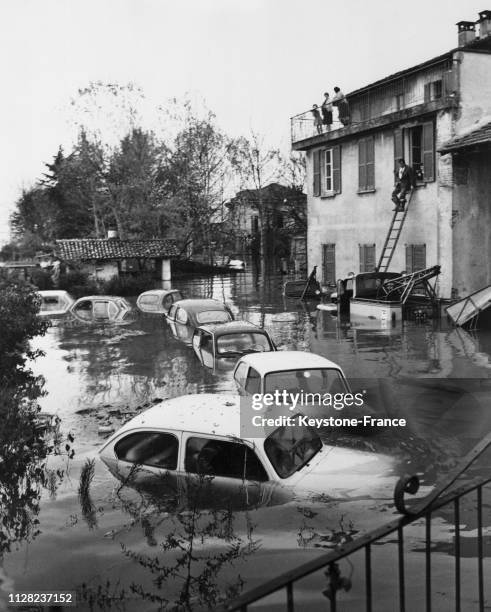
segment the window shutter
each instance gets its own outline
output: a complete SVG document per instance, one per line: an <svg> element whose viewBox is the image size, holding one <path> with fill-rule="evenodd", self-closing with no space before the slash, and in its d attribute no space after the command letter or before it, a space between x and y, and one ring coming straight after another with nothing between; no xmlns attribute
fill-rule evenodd
<svg viewBox="0 0 491 612"><path fill-rule="evenodd" d="M325 195L326 191L326 170L325 166L326 160L326 150L324 149L319 151L319 157L320 169L319 173L320 177L320 195Z"/></svg>
<svg viewBox="0 0 491 612"><path fill-rule="evenodd" d="M413 245L406 245L406 264L405 269L407 274L414 272L413 267Z"/></svg>
<svg viewBox="0 0 491 612"><path fill-rule="evenodd" d="M323 283L335 284L336 280L335 275L335 244L324 244L323 247Z"/></svg>
<svg viewBox="0 0 491 612"><path fill-rule="evenodd" d="M375 245L365 245L365 272L371 272L375 270Z"/></svg>
<svg viewBox="0 0 491 612"><path fill-rule="evenodd" d="M426 268L426 244L418 244L413 246L413 271L421 270Z"/></svg>
<svg viewBox="0 0 491 612"><path fill-rule="evenodd" d="M424 102L426 103L430 101L431 99L431 85L432 84L428 83L424 85Z"/></svg>
<svg viewBox="0 0 491 612"><path fill-rule="evenodd" d="M404 157L404 147L403 130L399 128L394 130L394 171L398 170L397 169L397 164L396 159Z"/></svg>
<svg viewBox="0 0 491 612"><path fill-rule="evenodd" d="M375 187L374 164L374 137L366 138L366 189L372 189Z"/></svg>
<svg viewBox="0 0 491 612"><path fill-rule="evenodd" d="M336 193L341 193L341 148L339 145L333 147L332 152L332 161L333 191Z"/></svg>
<svg viewBox="0 0 491 612"><path fill-rule="evenodd" d="M423 124L422 145L423 177L424 182L434 181L435 179L434 145L434 127L432 122Z"/></svg>
<svg viewBox="0 0 491 612"><path fill-rule="evenodd" d="M359 150L358 154L359 158L359 189L362 190L366 189L367 180L366 155L366 140L362 138L359 142Z"/></svg>
<svg viewBox="0 0 491 612"><path fill-rule="evenodd" d="M318 150L313 152L313 196L320 196L321 179L320 174L320 151Z"/></svg>
<svg viewBox="0 0 491 612"><path fill-rule="evenodd" d="M361 273L365 272L365 250L364 245L359 244L359 253L360 271Z"/></svg>

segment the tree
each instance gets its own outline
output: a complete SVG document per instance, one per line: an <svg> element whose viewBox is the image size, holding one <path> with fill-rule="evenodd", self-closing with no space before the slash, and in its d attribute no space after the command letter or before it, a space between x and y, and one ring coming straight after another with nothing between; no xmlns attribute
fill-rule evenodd
<svg viewBox="0 0 491 612"><path fill-rule="evenodd" d="M242 188L247 187L257 190L258 198L257 202L260 231L260 250L261 276L264 282L266 273L267 231L266 215L263 189L267 184L272 182L279 176L281 156L277 149L266 149L264 145L264 139L252 131L250 141L244 137L236 139L230 149L232 164L239 176Z"/></svg>

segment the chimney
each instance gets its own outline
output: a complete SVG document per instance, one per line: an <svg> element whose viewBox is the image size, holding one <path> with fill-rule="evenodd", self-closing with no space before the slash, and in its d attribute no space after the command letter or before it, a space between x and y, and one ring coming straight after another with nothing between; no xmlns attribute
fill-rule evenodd
<svg viewBox="0 0 491 612"><path fill-rule="evenodd" d="M114 240L118 239L118 235L117 230L111 229L107 231L107 239L110 240Z"/></svg>
<svg viewBox="0 0 491 612"><path fill-rule="evenodd" d="M479 18L477 22L480 28L480 38L482 39L487 37L491 35L491 10L486 10L479 12Z"/></svg>
<svg viewBox="0 0 491 612"><path fill-rule="evenodd" d="M475 28L475 23L468 21L461 21L456 24L458 28L458 46L462 47L475 40L476 33Z"/></svg>

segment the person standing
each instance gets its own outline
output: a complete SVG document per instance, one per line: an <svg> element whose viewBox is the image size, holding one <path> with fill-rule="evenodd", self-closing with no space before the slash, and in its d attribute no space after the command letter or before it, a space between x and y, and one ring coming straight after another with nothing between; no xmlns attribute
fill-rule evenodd
<svg viewBox="0 0 491 612"><path fill-rule="evenodd" d="M397 161L398 166L395 171L395 186L392 195L392 200L396 206L392 211L403 212L405 205L407 192L412 190L415 186L415 182L414 173L411 167L406 164L404 158L398 158Z"/></svg>
<svg viewBox="0 0 491 612"><path fill-rule="evenodd" d="M322 134L322 128L323 124L320 112L317 104L314 104L311 111L314 117L314 124L317 130L317 134Z"/></svg>
<svg viewBox="0 0 491 612"><path fill-rule="evenodd" d="M329 130L332 124L332 104L329 99L329 93L325 92L324 95L325 98L322 104L321 111L322 109L323 124L326 125L328 130Z"/></svg>
<svg viewBox="0 0 491 612"><path fill-rule="evenodd" d="M339 87L334 87L335 94L332 99L332 105L337 106L338 110L338 117L340 122L345 126L350 123L350 111L348 102L344 94Z"/></svg>

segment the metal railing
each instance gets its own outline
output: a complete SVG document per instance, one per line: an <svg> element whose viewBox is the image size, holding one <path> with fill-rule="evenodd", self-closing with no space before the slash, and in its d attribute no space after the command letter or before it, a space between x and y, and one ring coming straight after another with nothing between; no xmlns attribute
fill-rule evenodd
<svg viewBox="0 0 491 612"><path fill-rule="evenodd" d="M477 557L477 587L476 600L478 612L483 612L485 604L484 590L483 503L483 489L491 483L491 474L476 478L446 494L449 489L473 462L491 445L491 432L464 457L446 479L427 496L407 507L405 494L415 495L419 488L418 476L404 476L397 483L394 493L395 506L402 516L330 552L320 556L255 588L222 607L221 612L248 611L250 606L283 589L287 598L284 609L290 612L295 612L294 584L299 580L323 569L327 584L321 594L328 599L330 612L336 612L339 591L351 589L351 578L342 577L338 562L349 557L359 551L364 551L365 579L365 611L372 612L374 603L373 588L372 546L380 544L381 540L392 534L397 534L398 607L390 608L402 612L417 609L407 607L409 589L406 581L404 535L404 528L417 521L424 519L425 565L424 598L426 612L432 612L432 539L431 535L433 514L438 510L448 506L453 507L454 531L454 554L455 558L454 573L455 584L454 595L454 609L458 612L462 611L461 540L461 500L476 491ZM420 589L418 584L412 585Z"/></svg>
<svg viewBox="0 0 491 612"><path fill-rule="evenodd" d="M452 69L452 59L447 59L419 71L393 80L387 83L359 93L355 92L346 96L350 107L350 126L357 126L362 127L374 119L436 100L453 98L456 90L455 75ZM333 113L334 119L331 126L317 126L311 108L291 118L291 138L293 143L321 134L329 134L345 127L340 121L335 107Z"/></svg>

